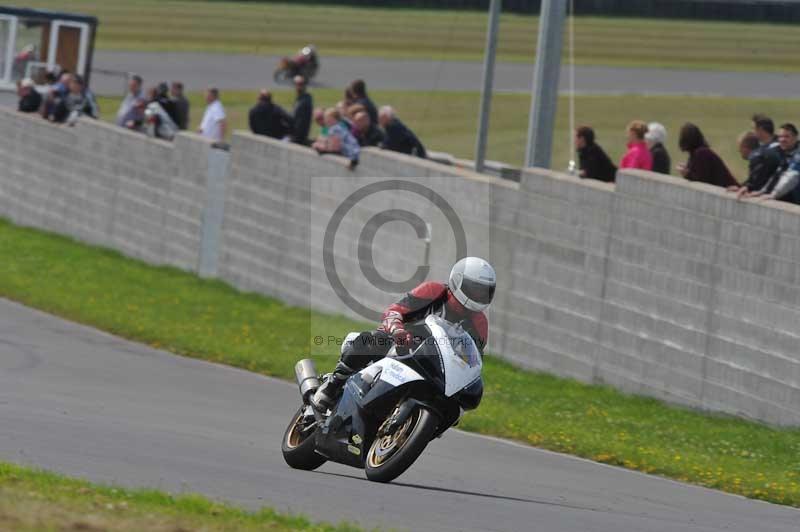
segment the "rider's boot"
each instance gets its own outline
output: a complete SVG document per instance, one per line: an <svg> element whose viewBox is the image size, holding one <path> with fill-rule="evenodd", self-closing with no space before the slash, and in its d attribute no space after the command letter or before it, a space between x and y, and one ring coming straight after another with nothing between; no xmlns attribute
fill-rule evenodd
<svg viewBox="0 0 800 532"><path fill-rule="evenodd" d="M356 371L340 361L339 361L329 379L320 386L312 397L311 401L314 407L321 411L328 409L332 409L335 405L339 394L345 382Z"/></svg>

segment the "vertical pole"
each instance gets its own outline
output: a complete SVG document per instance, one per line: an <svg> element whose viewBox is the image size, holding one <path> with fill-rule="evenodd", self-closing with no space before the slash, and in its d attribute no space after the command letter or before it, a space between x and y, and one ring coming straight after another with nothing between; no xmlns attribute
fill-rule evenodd
<svg viewBox="0 0 800 532"><path fill-rule="evenodd" d="M476 172L482 172L484 169L492 92L498 27L501 4L501 0L491 0L489 14L483 74L483 82L480 107L475 157L475 168Z"/></svg>
<svg viewBox="0 0 800 532"><path fill-rule="evenodd" d="M218 262L225 203L225 181L228 174L230 162L230 153L223 150L208 148L208 167L206 190L206 205L203 213L201 225L201 237L198 270L199 277L206 278L218 276Z"/></svg>
<svg viewBox="0 0 800 532"><path fill-rule="evenodd" d="M534 166L545 168L550 168L552 145L557 103L563 34L566 11L566 0L542 0L539 22L539 30L536 63L533 78L532 98L529 118L528 141L525 162L526 167Z"/></svg>

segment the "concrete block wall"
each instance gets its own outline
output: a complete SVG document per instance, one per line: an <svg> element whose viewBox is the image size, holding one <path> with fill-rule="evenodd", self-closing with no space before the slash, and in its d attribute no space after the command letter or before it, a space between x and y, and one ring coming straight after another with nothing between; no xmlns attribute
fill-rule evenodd
<svg viewBox="0 0 800 532"><path fill-rule="evenodd" d="M81 121L74 127L57 126L0 108L0 215L18 223L74 236L156 264L167 264L221 278L241 289L263 293L293 304L357 317L334 292L321 263L322 236L334 212L356 188L396 178L423 184L450 202L464 226L470 252L491 257L501 281L490 314L490 348L516 364L698 408L744 416L779 425L800 425L800 208L774 202L737 201L718 188L645 172L621 171L616 184L606 184L539 169L524 169L519 184L376 149L365 149L355 172L338 156L319 156L309 149L241 132L234 133L230 158L198 137L183 133L172 143L157 141L95 121ZM447 219L433 205L420 209L418 198L400 194L358 203L340 226L333 252L343 285L370 309L380 309L399 294L374 288L363 276L356 243L367 220L386 209L410 209L432 224L429 279L445 279L456 252ZM375 258L378 271L396 280L408 278L426 251L425 242L405 224L385 224Z"/></svg>
<svg viewBox="0 0 800 532"><path fill-rule="evenodd" d="M614 198L613 185L587 181L544 170L524 171L518 190L498 194L495 199L492 241L494 250L492 257L502 282L498 289L492 347L524 367L551 372L589 382L593 381L596 364L595 346L602 317L603 286L608 235Z"/></svg>
<svg viewBox="0 0 800 532"><path fill-rule="evenodd" d="M507 229L498 219L495 238L500 249L509 231L516 231L510 262L513 286L507 302L499 302L501 351L519 364L681 404L738 415L782 425L800 424L800 335L797 330L799 303L797 288L800 208L779 203L738 202L719 188L646 172L620 172L616 186L590 182L533 169L524 172L518 204L520 212L528 211L527 222L518 212ZM493 258L505 270L503 254Z"/></svg>
<svg viewBox="0 0 800 532"><path fill-rule="evenodd" d="M320 157L308 149L237 132L223 225L221 276L242 289L259 291L299 304L310 304L321 310L355 316L330 287L319 256L323 226L348 194L366 183L392 177L421 181L459 206L466 233L489 241L489 252L502 280L491 313L490 347L520 365L691 406L741 415L778 424L800 424L797 342L793 324L797 322L796 282L800 243L796 237L800 217L793 207L738 202L716 188L649 173L622 173L616 186L538 169L527 169L517 184L376 150L365 150L358 169L352 173L340 157ZM353 225L343 225L336 237L351 245L334 253L342 283L369 308L379 309L398 295L375 289L360 272L355 244L365 221L375 212L405 206L400 198L390 204L375 201L356 214ZM385 260L378 270L407 273L422 251L417 237L397 227L382 234L398 245L384 249ZM432 278L446 277L454 251L448 232L435 230L430 261ZM489 198L488 212L475 208L475 198Z"/></svg>
<svg viewBox="0 0 800 532"><path fill-rule="evenodd" d="M321 257L323 234L334 210L357 188L392 177L419 182L443 195L456 205L470 207L459 213L469 239L489 241L489 189L497 180L415 158L374 149L364 149L356 171L348 170L348 160L335 156L320 156L310 149L243 132L235 132L232 141L231 171L228 177L220 252L220 277L241 289L264 292L292 303L305 305L312 301L319 310L358 316L343 305L328 281ZM355 224L344 220L337 234L334 256L344 285L371 309L380 309L400 294L375 289L359 272L356 244L364 224L372 216L389 208L415 210L414 196L399 195L389 200L379 195L354 207ZM399 246L385 246L375 261L379 272L386 265L403 273L397 278L408 278L423 256L424 244L405 227L388 224L381 233L382 239L398 238ZM432 221L434 226L430 260L432 275L439 277L447 274L455 256L455 247L443 216L432 205L424 217ZM487 198L483 205L471 205L473 198Z"/></svg>
<svg viewBox="0 0 800 532"><path fill-rule="evenodd" d="M89 243L111 247L131 256L156 264L167 264L190 270L196 269L199 255L202 215L206 200L208 154L211 149L209 142L194 135L180 134L173 143L156 140L107 124L90 120L81 120L73 127L49 124L37 116L19 114L0 107L0 209L1 214L19 224L33 226L69 235Z"/></svg>
<svg viewBox="0 0 800 532"><path fill-rule="evenodd" d="M638 347L639 367L629 366L621 372L605 367L599 374L607 382L637 392L779 424L800 423L800 332L797 328L800 306L797 283L800 218L800 207L774 202L739 202L717 187L641 172L630 172L619 175L609 258L606 301L622 309L617 326L634 335L630 343Z"/></svg>

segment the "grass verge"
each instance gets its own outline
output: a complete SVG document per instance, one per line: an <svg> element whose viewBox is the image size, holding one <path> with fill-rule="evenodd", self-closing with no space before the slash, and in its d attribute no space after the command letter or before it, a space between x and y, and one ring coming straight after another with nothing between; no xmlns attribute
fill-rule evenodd
<svg viewBox="0 0 800 532"><path fill-rule="evenodd" d="M748 167L737 152L736 139L740 133L751 128L750 116L757 111L773 117L778 124L788 121L800 122L800 100L667 96L621 95L576 96L576 115L578 124L591 124L595 129L598 141L615 161L620 161L625 149L625 126L632 119L663 122L669 133L667 145L673 165L686 160L686 154L679 152L677 135L682 124L690 120L698 124L713 147L725 161L733 173L743 181ZM445 92L371 91L377 105L389 104L396 108L401 119L415 131L428 149L449 152L459 157L473 159L479 97L478 92ZM493 99L489 139L488 158L519 166L523 164L527 133L530 96L521 94L496 94ZM563 96L559 101L553 146L553 169L565 169L570 158L572 141L568 118L568 102ZM222 97L233 129L248 129L247 113L255 102L257 90L251 91L224 91ZM316 106L332 106L342 97L339 89L312 90ZM192 125L196 126L200 121L205 104L201 93L190 93ZM121 98L100 98L103 119L113 120ZM291 110L293 95L287 90L278 90L274 92L276 102Z"/></svg>
<svg viewBox="0 0 800 532"><path fill-rule="evenodd" d="M487 18L486 12L470 10L435 10L332 6L267 2L141 0L26 0L25 7L40 7L96 15L100 21L97 43L99 49L142 51L192 51L288 55L310 42L317 45L323 56L342 55L443 60L481 60L483 56ZM796 26L775 24L597 17L575 17L576 59L579 64L761 71L800 71L800 64L796 59ZM501 61L533 62L538 32L538 17L506 13L501 16L497 58Z"/></svg>
<svg viewBox="0 0 800 532"><path fill-rule="evenodd" d="M289 379L295 360L312 351L321 371L329 370L335 362L338 344L314 348L312 336L339 335L366 326L341 317L332 317L289 306L263 296L241 293L221 282L205 280L171 268L153 267L113 252L84 245L66 238L20 227L0 220L0 295L58 315L181 354L215 361ZM734 418L709 415L669 406L651 399L625 395L607 387L585 385L577 382L520 370L489 355L485 362L485 395L480 409L465 416L461 426L467 430L511 438L537 446L782 504L800 506L800 430L781 430Z"/></svg>
<svg viewBox="0 0 800 532"><path fill-rule="evenodd" d="M103 531L136 532L145 530L153 532L169 532L199 530L211 532L271 530L277 532L303 531L316 532L356 532L361 529L348 525L315 524L302 517L279 513L267 508L251 512L226 504L212 501L199 495L189 494L176 496L156 490L135 490L99 485L51 473L0 462L0 530L31 531Z"/></svg>

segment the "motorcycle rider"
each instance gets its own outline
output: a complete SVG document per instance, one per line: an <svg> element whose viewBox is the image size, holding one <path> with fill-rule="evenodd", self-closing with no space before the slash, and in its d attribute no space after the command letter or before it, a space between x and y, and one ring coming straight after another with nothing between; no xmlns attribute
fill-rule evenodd
<svg viewBox="0 0 800 532"><path fill-rule="evenodd" d="M383 313L381 324L376 331L363 332L351 342L343 346L341 356L331 376L314 394L312 402L317 409L332 408L343 385L348 378L371 363L385 357L392 345L396 344L399 349L408 349L413 340L412 333L407 330L406 323L417 321L431 314L439 315L452 322L461 321L465 331L471 336L482 354L488 338L488 320L483 312L491 303L496 285L496 275L492 266L482 258L467 257L460 260L453 266L447 283L435 282L424 282L405 295L401 300L389 306Z"/></svg>

